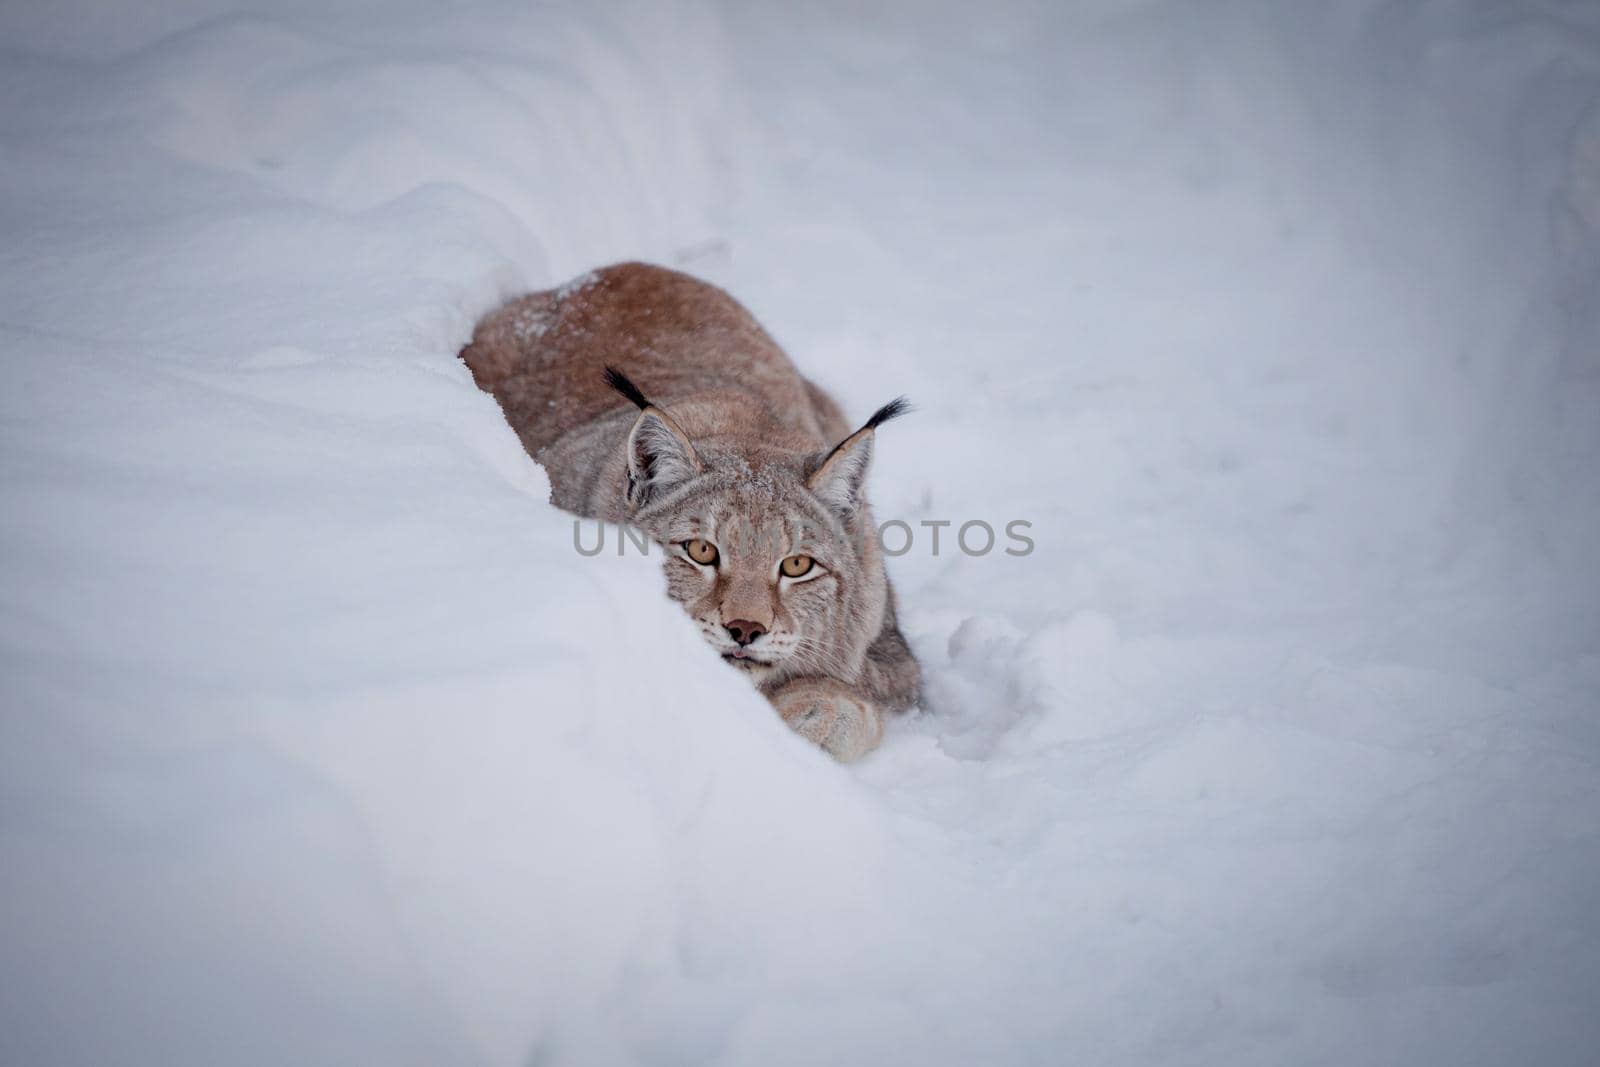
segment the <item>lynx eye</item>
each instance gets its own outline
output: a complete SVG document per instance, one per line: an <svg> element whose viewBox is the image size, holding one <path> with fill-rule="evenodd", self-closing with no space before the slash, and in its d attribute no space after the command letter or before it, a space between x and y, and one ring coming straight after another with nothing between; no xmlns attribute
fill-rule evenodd
<svg viewBox="0 0 1600 1067"><path fill-rule="evenodd" d="M794 555L784 558L779 568L785 577L796 578L803 576L811 571L814 565L812 557L805 555Z"/></svg>
<svg viewBox="0 0 1600 1067"><path fill-rule="evenodd" d="M707 566L714 566L719 561L719 553L717 547L709 542L701 539L693 539L680 543L693 562Z"/></svg>

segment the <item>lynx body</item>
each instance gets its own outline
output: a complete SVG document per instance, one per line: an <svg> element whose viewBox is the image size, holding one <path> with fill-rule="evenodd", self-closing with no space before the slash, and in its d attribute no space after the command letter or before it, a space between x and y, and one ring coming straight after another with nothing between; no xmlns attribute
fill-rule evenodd
<svg viewBox="0 0 1600 1067"><path fill-rule="evenodd" d="M900 401L886 406L858 429L847 424L834 400L806 379L747 311L721 290L681 273L630 262L592 272L562 287L517 298L482 319L462 356L479 386L495 396L530 455L547 470L557 507L641 529L664 548L669 594L686 608L706 640L729 664L746 672L790 726L842 760L856 759L879 743L883 714L909 708L919 697L919 669L900 632L864 488L877 426L904 410Z"/></svg>

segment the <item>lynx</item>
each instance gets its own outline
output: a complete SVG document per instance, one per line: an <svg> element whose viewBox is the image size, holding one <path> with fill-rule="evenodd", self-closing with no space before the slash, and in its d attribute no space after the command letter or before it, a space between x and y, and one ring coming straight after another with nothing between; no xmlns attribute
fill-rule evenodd
<svg viewBox="0 0 1600 1067"><path fill-rule="evenodd" d="M752 316L722 290L678 272L637 262L597 270L557 289L524 295L485 316L461 354L479 386L496 397L527 451L549 474L552 502L563 509L642 530L663 548L669 595L684 607L713 651L752 680L790 727L842 761L858 759L881 741L884 714L905 710L919 699L920 670L901 633L864 488L878 426L906 410L903 399L888 403L857 429L846 423L836 402L802 375Z"/></svg>

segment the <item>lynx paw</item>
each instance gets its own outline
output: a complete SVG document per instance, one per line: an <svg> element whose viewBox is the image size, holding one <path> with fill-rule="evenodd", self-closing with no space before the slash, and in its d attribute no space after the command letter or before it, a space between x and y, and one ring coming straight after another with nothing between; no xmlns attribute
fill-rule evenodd
<svg viewBox="0 0 1600 1067"><path fill-rule="evenodd" d="M852 762L876 747L883 733L879 711L870 703L837 683L818 681L791 684L773 697L780 715L792 729L815 743L842 762Z"/></svg>

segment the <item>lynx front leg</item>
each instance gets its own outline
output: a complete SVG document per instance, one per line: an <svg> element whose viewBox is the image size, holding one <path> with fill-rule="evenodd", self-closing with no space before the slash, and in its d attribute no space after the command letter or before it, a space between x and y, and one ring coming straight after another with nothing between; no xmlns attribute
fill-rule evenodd
<svg viewBox="0 0 1600 1067"><path fill-rule="evenodd" d="M771 694L770 699L785 722L798 733L814 742L842 762L852 762L876 747L882 736L881 714L870 701L836 680L819 678L795 680L784 685Z"/></svg>

